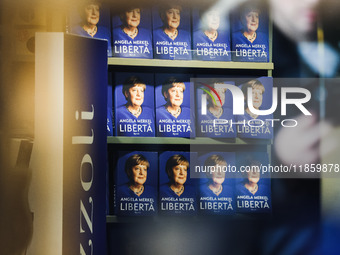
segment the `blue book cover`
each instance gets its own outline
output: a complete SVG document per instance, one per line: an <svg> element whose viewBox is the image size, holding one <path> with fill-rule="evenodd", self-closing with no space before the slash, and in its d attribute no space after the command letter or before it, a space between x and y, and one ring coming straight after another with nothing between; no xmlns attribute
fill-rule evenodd
<svg viewBox="0 0 340 255"><path fill-rule="evenodd" d="M196 77L195 82L196 101L197 109L196 118L197 136L205 137L224 138L235 138L237 133L236 126L232 124L235 121L233 113L233 98L231 93L227 86L235 86L235 82L222 78L202 78Z"/></svg>
<svg viewBox="0 0 340 255"><path fill-rule="evenodd" d="M190 178L190 168L195 166L196 159L196 153L171 151L167 151L160 154L159 159L159 201L160 213L163 215L197 215L197 199L196 180Z"/></svg>
<svg viewBox="0 0 340 255"><path fill-rule="evenodd" d="M257 2L259 1L247 1L232 12L231 19L231 26L232 56L232 60L242 62L269 62L269 26L267 12L262 5Z"/></svg>
<svg viewBox="0 0 340 255"><path fill-rule="evenodd" d="M273 139L273 128L274 124L273 119L273 114L261 115L258 114L259 112L266 113L262 111L271 109L273 102L272 94L273 90L273 77L260 77L256 79L252 79L245 83L239 86L245 96L244 115L236 115L237 129L238 137L244 138ZM248 88L252 88L252 99L249 98L248 93ZM252 108L248 105L253 105L253 110Z"/></svg>
<svg viewBox="0 0 340 255"><path fill-rule="evenodd" d="M155 76L155 92L156 120L157 136L162 137L195 137L195 124L194 108L193 85L190 81L189 75L175 74L165 74L157 73Z"/></svg>
<svg viewBox="0 0 340 255"><path fill-rule="evenodd" d="M136 136L151 137L155 136L155 124L154 101L154 75L147 73L139 73L117 72L115 75L115 101L114 105L115 117L115 136Z"/></svg>
<svg viewBox="0 0 340 255"><path fill-rule="evenodd" d="M115 182L116 186L115 199L115 211L118 216L153 216L157 215L158 209L158 152L150 152L134 151L132 152L119 152L116 170L116 178Z"/></svg>
<svg viewBox="0 0 340 255"><path fill-rule="evenodd" d="M235 182L235 193L237 208L237 212L244 213L250 213L254 212L259 213L270 213L272 209L271 196L271 183L270 174L267 167L269 163L268 154L265 152L239 152L237 155L237 167L239 171L237 172Z"/></svg>
<svg viewBox="0 0 340 255"><path fill-rule="evenodd" d="M108 90L107 91L108 95L107 93L107 136L113 136L113 122L112 124L113 116L113 110L112 93L112 87L113 86L109 85L107 87Z"/></svg>
<svg viewBox="0 0 340 255"><path fill-rule="evenodd" d="M118 15L112 16L112 22L113 52L113 57L134 58L153 58L152 37L152 31L151 10L135 6L134 7L126 8Z"/></svg>
<svg viewBox="0 0 340 255"><path fill-rule="evenodd" d="M230 27L230 23L229 18L225 13L221 13L218 9L198 9L196 8L192 10L193 43L193 59L209 61L231 61Z"/></svg>
<svg viewBox="0 0 340 255"><path fill-rule="evenodd" d="M153 40L154 58L159 59L182 60L188 60L192 59L191 44L191 23L190 10L180 5L176 4L164 4L159 6L155 6L152 8L153 28Z"/></svg>
<svg viewBox="0 0 340 255"><path fill-rule="evenodd" d="M236 203L234 197L234 173L231 171L236 168L235 157L235 152L208 152L198 157L201 179L200 177L199 194L199 208L200 214L207 215L231 215L235 213L236 209Z"/></svg>
<svg viewBox="0 0 340 255"><path fill-rule="evenodd" d="M71 6L68 17L68 24L66 30L66 32L92 38L103 39L107 40L108 44L107 54L110 58L112 55L111 31L110 22L110 8L104 3L98 0L99 1L83 1L77 5Z"/></svg>

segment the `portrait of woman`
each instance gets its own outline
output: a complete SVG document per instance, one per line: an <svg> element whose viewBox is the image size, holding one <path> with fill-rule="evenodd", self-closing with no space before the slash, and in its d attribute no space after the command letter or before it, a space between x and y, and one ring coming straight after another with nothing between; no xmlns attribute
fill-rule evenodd
<svg viewBox="0 0 340 255"><path fill-rule="evenodd" d="M202 31L205 36L212 42L215 42L217 38L218 38L220 34L218 30L220 26L221 19L220 14L217 10L208 10L207 12L201 13L201 17Z"/></svg>
<svg viewBox="0 0 340 255"><path fill-rule="evenodd" d="M190 108L183 106L182 105L184 98L184 92L186 88L185 83L181 81L174 77L171 77L166 80L164 84L161 91L165 101L166 101L166 104L161 106L156 109L156 113L159 118L182 119L190 119Z"/></svg>
<svg viewBox="0 0 340 255"><path fill-rule="evenodd" d="M158 84L155 89L156 118L157 136L168 137L195 137L194 120L194 112L190 109L193 109L193 101L190 97L191 84L190 84L188 75L180 75L175 77L167 74L156 74L155 79L155 83Z"/></svg>
<svg viewBox="0 0 340 255"><path fill-rule="evenodd" d="M227 163L226 160L220 155L214 154L210 156L205 160L204 166L209 167L214 167L215 171L212 172L208 174L208 182L200 186L200 196L203 197L233 197L233 192L231 187L227 185L224 185L226 177L226 172L222 171L223 167L227 167ZM217 170L220 169L221 171Z"/></svg>
<svg viewBox="0 0 340 255"><path fill-rule="evenodd" d="M117 109L117 114L119 117L119 119L124 117L135 118L143 117L146 113L148 116L152 116L152 110L148 107L142 107L144 100L144 93L146 89L146 85L139 77L135 76L131 76L124 82L122 90L123 95L126 100L126 104Z"/></svg>
<svg viewBox="0 0 340 255"><path fill-rule="evenodd" d="M123 120L133 120L136 125L148 125L148 128L143 128L142 131L134 132L132 136L154 136L154 109L147 105L143 105L145 98L145 92L147 88L145 82L141 80L138 76L133 75L128 77L119 88L122 87L120 96L116 95L116 101L123 102L122 98L125 98L125 103L117 107L115 117L116 121L117 135L121 135L126 136L132 135L132 133L128 131L123 127L120 126L126 124L119 124ZM149 93L150 98L148 99L153 101L153 93ZM116 86L116 93L120 93L119 89ZM153 105L152 101L149 105Z"/></svg>
<svg viewBox="0 0 340 255"><path fill-rule="evenodd" d="M147 180L148 172L150 166L149 162L146 157L140 154L134 154L127 159L125 165L125 173L128 178L129 182L125 184L120 186L117 191L119 197L156 197L156 191L154 187L145 184Z"/></svg>
<svg viewBox="0 0 340 255"><path fill-rule="evenodd" d="M153 38L155 53L155 58L164 59L191 59L191 42L190 27L190 23L186 24L186 29L182 29L181 19L182 7L178 5L169 4L165 4L160 7L158 11L159 15L158 19L154 18L154 25ZM159 17L162 23L161 27L155 27L159 22ZM164 47L160 47L161 44Z"/></svg>
<svg viewBox="0 0 340 255"><path fill-rule="evenodd" d="M261 165L263 165L263 161L262 163L259 159L252 157L248 157L242 162L244 162L242 166L247 167L244 172L241 173L243 178L243 180L236 185L236 191L237 195L248 195L265 196L269 197L270 195L270 191L269 187L266 183L270 183L270 179L268 179L268 174L261 182Z"/></svg>
<svg viewBox="0 0 340 255"><path fill-rule="evenodd" d="M136 38L139 32L138 26L140 25L141 11L141 9L139 8L135 8L124 12L120 15L120 18L122 22L121 29L121 31L132 39Z"/></svg>
<svg viewBox="0 0 340 255"><path fill-rule="evenodd" d="M237 15L234 19L233 29L232 34L232 49L235 54L236 60L240 61L269 62L269 51L268 30L267 25L268 23L267 18L264 17L261 12L261 6L258 4L247 3L242 5L238 11L238 18Z"/></svg>
<svg viewBox="0 0 340 255"><path fill-rule="evenodd" d="M248 101L248 88L252 88L252 100L253 106L257 111L261 107L263 100L263 95L265 91L265 87L264 86L260 81L256 80L252 80L242 85L241 89L244 95L246 95L245 98L245 106L246 104L245 111L245 119L249 120L251 119L255 119L259 117L258 115L251 112L248 106L247 101Z"/></svg>
<svg viewBox="0 0 340 255"><path fill-rule="evenodd" d="M81 20L79 24L73 26L71 23L71 32L80 35L93 38L104 39L108 40L108 56L112 56L111 36L110 31L110 26L109 19L102 19L102 3L98 0L87 0L82 2L82 3L78 8L79 15ZM106 13L106 17L110 14Z"/></svg>
<svg viewBox="0 0 340 255"><path fill-rule="evenodd" d="M261 189L258 183L260 179L260 168L261 163L256 161L252 161L250 166L251 168L251 170L244 173L244 180L242 184L238 185L238 192L242 193L255 195L258 191L260 194L261 190Z"/></svg>
<svg viewBox="0 0 340 255"><path fill-rule="evenodd" d="M243 36L251 43L253 43L258 37L257 30L259 27L259 23L260 11L257 7L253 6L247 6L241 10L240 17L241 22L243 26L242 33Z"/></svg>
<svg viewBox="0 0 340 255"><path fill-rule="evenodd" d="M114 56L119 57L127 57L148 58L152 58L153 54L152 47L151 22L147 22L146 20L151 18L144 15L143 19L145 20L145 28L141 26L142 14L147 15L147 10L142 11L142 9L138 7L133 7L128 9L124 10L120 13L119 18L115 17L113 19L114 28L113 29L113 34ZM120 24L117 23L119 19Z"/></svg>
<svg viewBox="0 0 340 255"><path fill-rule="evenodd" d="M195 59L204 60L231 61L230 37L229 33L229 29L226 29L227 24L227 20L222 16L218 10L214 9L209 9L211 10L197 11L198 14L193 13L194 24L200 24L200 28L193 33L193 43L194 47ZM200 20L195 21L195 17ZM224 24L220 24L223 22Z"/></svg>
<svg viewBox="0 0 340 255"><path fill-rule="evenodd" d="M115 203L114 207L117 215L155 215L157 212L157 203L158 193L157 191L158 157L156 152L139 152L141 151L126 152L120 151L118 154L118 159L115 171L115 184L117 188L114 193Z"/></svg>
<svg viewBox="0 0 340 255"><path fill-rule="evenodd" d="M160 187L160 197L192 197L194 194L192 188L189 186L184 185L187 181L189 166L189 161L184 156L179 154L175 154L168 159L165 166L165 169L169 182L165 184Z"/></svg>

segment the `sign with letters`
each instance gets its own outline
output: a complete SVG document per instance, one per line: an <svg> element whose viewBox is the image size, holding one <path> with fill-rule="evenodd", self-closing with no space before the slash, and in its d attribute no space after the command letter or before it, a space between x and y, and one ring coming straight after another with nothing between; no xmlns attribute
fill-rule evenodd
<svg viewBox="0 0 340 255"><path fill-rule="evenodd" d="M31 208L34 214L34 230L33 238L28 254L87 254L106 254L106 204L105 200L106 166L106 132L107 66L106 41L56 33L42 33L37 35L36 43L37 47L36 56L36 125L32 167L33 171L32 191L30 195Z"/></svg>

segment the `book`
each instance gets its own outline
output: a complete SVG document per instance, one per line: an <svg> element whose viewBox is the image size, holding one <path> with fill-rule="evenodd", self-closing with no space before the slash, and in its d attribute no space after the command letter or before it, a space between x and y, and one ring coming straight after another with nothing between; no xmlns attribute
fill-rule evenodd
<svg viewBox="0 0 340 255"><path fill-rule="evenodd" d="M197 214L197 203L196 180L190 178L190 170L196 162L196 153L173 151L165 151L159 155L159 199L160 213L163 215L193 215Z"/></svg>
<svg viewBox="0 0 340 255"><path fill-rule="evenodd" d="M228 86L235 86L235 82L224 78L202 78L198 77L194 79L197 108L196 118L197 136L205 137L224 138L235 138L237 133L236 126L232 124L235 120L233 113L233 98Z"/></svg>
<svg viewBox="0 0 340 255"><path fill-rule="evenodd" d="M122 10L121 13L112 17L112 22L113 30L112 28L113 46L113 57L134 58L146 58L148 59L153 58L152 37L152 28L151 11L147 8L141 8L136 6L132 7L132 6Z"/></svg>
<svg viewBox="0 0 340 255"><path fill-rule="evenodd" d="M239 171L236 173L235 186L235 192L237 208L237 212L242 213L270 213L272 209L271 198L271 182L270 175L268 168L264 168L269 165L269 160L267 152L238 152L236 156L237 158L237 167Z"/></svg>
<svg viewBox="0 0 340 255"><path fill-rule="evenodd" d="M154 75L149 73L141 73L115 72L115 84L116 82L115 91L114 109L115 135L118 136L144 136L151 137L155 136L155 124L154 101Z"/></svg>
<svg viewBox="0 0 340 255"><path fill-rule="evenodd" d="M115 171L116 171L115 185L116 189L115 196L115 213L119 216L153 216L157 215L158 209L158 199L157 201L158 193L158 157L157 152L134 151L130 152L122 151L118 155L118 159Z"/></svg>
<svg viewBox="0 0 340 255"><path fill-rule="evenodd" d="M204 154L199 156L198 160L199 164L200 181L199 190L199 208L200 214L207 215L231 215L235 213L236 209L236 205L234 197L234 174L232 171L236 168L235 157L235 152L210 152L208 153L204 152Z"/></svg>
<svg viewBox="0 0 340 255"><path fill-rule="evenodd" d="M159 59L182 60L188 60L192 59L191 44L191 30L190 11L189 9L176 4L165 4L161 5L152 7L153 29L153 38L154 58Z"/></svg>
<svg viewBox="0 0 340 255"><path fill-rule="evenodd" d="M273 77L260 77L259 78L250 80L240 85L239 86L245 96L245 107L243 115L236 115L237 129L237 133L238 137L245 138L268 139L273 139L273 129L274 123L273 118L273 114L259 115L259 111L260 112L271 109L273 102L272 94L273 92ZM248 88L252 88L252 100L248 99ZM249 104L250 102L254 109L250 109Z"/></svg>
<svg viewBox="0 0 340 255"><path fill-rule="evenodd" d="M110 9L106 4L99 1L91 1L87 0L76 5L72 5L69 11L68 20L66 30L67 33L74 34L87 37L106 40L108 44L107 54L110 58L112 55L112 51L110 17Z"/></svg>
<svg viewBox="0 0 340 255"><path fill-rule="evenodd" d="M239 6L232 12L231 19L231 25L232 57L232 61L247 62L269 62L269 28L267 11L264 8L258 1L247 1Z"/></svg>
<svg viewBox="0 0 340 255"><path fill-rule="evenodd" d="M157 73L155 76L155 92L156 120L157 136L162 137L195 137L195 121L194 109L193 85L190 81L190 75Z"/></svg>
<svg viewBox="0 0 340 255"><path fill-rule="evenodd" d="M192 10L193 43L193 59L199 60L214 61L231 61L230 27L229 17L217 9L200 9L196 8Z"/></svg>

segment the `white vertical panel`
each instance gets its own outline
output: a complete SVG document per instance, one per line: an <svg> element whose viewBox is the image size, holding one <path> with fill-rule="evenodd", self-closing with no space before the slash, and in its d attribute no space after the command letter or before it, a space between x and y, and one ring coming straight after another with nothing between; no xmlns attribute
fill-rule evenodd
<svg viewBox="0 0 340 255"><path fill-rule="evenodd" d="M31 162L32 174L32 178L31 189L29 195L31 209L34 213L33 238L28 251L30 255L62 255L62 221L63 161L63 131L64 65L64 33L36 33L35 78L35 136Z"/></svg>

